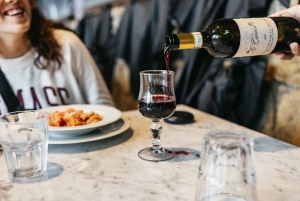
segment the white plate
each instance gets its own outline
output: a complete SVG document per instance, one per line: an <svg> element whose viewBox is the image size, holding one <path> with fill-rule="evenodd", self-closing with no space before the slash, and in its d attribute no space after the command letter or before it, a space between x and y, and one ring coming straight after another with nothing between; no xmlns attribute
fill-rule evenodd
<svg viewBox="0 0 300 201"><path fill-rule="evenodd" d="M56 111L64 111L69 108L79 109L82 110L86 113L92 111L98 114L103 117L103 120L102 120L98 122L86 125L77 126L69 127L63 127L49 126L49 133L64 135L80 135L85 133L90 132L98 128L98 127L106 125L116 121L120 118L122 114L121 111L113 107L101 105L83 105L76 104L72 105L68 105L58 106L46 108L41 109L41 110L49 112L50 114Z"/></svg>
<svg viewBox="0 0 300 201"><path fill-rule="evenodd" d="M127 130L130 126L130 121L126 118L122 118L117 121L113 123L103 126L92 132L88 134L84 135L73 136L61 135L49 134L49 144L71 144L89 142L108 138L122 133Z"/></svg>

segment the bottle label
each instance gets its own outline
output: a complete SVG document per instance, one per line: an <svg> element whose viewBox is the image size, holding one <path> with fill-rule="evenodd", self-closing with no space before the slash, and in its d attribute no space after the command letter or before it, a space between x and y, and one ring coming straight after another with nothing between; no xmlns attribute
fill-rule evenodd
<svg viewBox="0 0 300 201"><path fill-rule="evenodd" d="M201 48L203 44L203 38L201 32L192 32L191 34L193 35L194 41L194 48Z"/></svg>
<svg viewBox="0 0 300 201"><path fill-rule="evenodd" d="M278 35L277 27L274 21L270 18L250 18L246 19L234 19L238 26L240 31L240 44L239 48L237 52L233 57L253 56L270 54L274 49L277 43Z"/></svg>

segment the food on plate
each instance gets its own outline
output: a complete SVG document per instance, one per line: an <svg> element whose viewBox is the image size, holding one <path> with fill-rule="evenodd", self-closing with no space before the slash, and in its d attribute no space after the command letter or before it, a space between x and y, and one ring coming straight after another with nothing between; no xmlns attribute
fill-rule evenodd
<svg viewBox="0 0 300 201"><path fill-rule="evenodd" d="M98 122L102 120L104 118L100 116L101 115L95 113L92 111L91 111L88 113L84 113L83 110L76 110L73 108L69 108L64 111L57 111L53 113L50 114L49 125L52 126L57 126L61 127L66 126L74 126L85 125Z"/></svg>

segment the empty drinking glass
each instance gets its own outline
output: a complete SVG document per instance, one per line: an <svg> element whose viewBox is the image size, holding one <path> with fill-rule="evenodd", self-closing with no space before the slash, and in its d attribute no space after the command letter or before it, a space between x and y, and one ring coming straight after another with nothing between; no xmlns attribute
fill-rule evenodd
<svg viewBox="0 0 300 201"><path fill-rule="evenodd" d="M47 164L48 140L48 133L49 115L47 112L39 111L23 111L19 112L14 112L3 115L0 116L0 142L2 146L5 157L7 164L8 172L12 178L28 178L37 176L42 174L46 170Z"/></svg>
<svg viewBox="0 0 300 201"><path fill-rule="evenodd" d="M216 132L212 132L205 135L201 155L201 159L199 168L195 201L256 201L256 178L255 169L253 163L253 140L248 136L244 134L240 134L229 131L220 131Z"/></svg>

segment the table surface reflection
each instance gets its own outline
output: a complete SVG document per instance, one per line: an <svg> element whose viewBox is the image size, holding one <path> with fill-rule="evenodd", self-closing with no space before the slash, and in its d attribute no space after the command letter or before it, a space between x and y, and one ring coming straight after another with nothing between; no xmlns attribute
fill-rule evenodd
<svg viewBox="0 0 300 201"><path fill-rule="evenodd" d="M119 135L103 140L79 144L61 145L49 145L48 164L48 169L42 176L28 180L11 181L8 176L4 156L0 155L0 201L7 201L28 200L32 201L41 200L79 200L107 200L111 201L118 200L138 201L163 200L172 200L191 201L194 197L200 153L203 135L213 130L231 130L245 133L253 137L255 142L255 162L257 174L258 201L300 201L300 149L294 146L205 113L184 105L178 105L177 110L192 112L195 117L195 123L183 125L173 125L162 121L163 128L162 139L163 146L171 148L177 152L176 158L168 161L154 163L141 160L137 155L138 151L151 145L152 139L149 128L152 120L142 117L138 110L123 112L123 116L131 121L130 129Z"/></svg>

